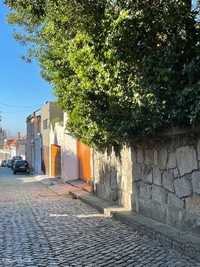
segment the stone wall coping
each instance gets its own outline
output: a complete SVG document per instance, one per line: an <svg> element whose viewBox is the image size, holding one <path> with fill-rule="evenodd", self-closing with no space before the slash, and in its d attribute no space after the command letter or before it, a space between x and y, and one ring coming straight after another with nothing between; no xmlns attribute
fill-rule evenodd
<svg viewBox="0 0 200 267"><path fill-rule="evenodd" d="M140 144L144 144L145 142L150 143L148 142L160 141L160 140L162 141L173 138L177 136L182 136L199 135L200 137L200 126L196 127L173 127L166 129L168 128L161 130L157 130L154 134L145 136L137 137L133 138L127 142L130 145L134 147L136 142L137 143Z"/></svg>
<svg viewBox="0 0 200 267"><path fill-rule="evenodd" d="M200 126L196 127L183 127L185 128L178 127L174 127L167 129L163 130L159 136L171 136L182 135L195 134L199 133L200 135Z"/></svg>

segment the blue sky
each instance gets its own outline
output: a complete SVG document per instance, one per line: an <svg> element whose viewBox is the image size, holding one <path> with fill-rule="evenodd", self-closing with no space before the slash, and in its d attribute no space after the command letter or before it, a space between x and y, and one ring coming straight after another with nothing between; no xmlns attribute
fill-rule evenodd
<svg viewBox="0 0 200 267"><path fill-rule="evenodd" d="M2 118L2 122L1 125L7 129L11 136L19 131L25 133L25 121L27 116L42 105L45 101L54 99L50 85L41 78L39 66L35 63L27 64L20 58L25 54L25 48L16 42L12 34L13 32L13 27L7 24L6 19L7 9L0 0L0 110Z"/></svg>

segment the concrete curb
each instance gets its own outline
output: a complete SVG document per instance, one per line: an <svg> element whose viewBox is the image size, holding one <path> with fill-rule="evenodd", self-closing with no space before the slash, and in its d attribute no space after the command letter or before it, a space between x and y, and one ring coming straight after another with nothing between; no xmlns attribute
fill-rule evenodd
<svg viewBox="0 0 200 267"><path fill-rule="evenodd" d="M100 212L105 214L105 209L112 207L116 207L115 205L106 201L100 199L96 197L92 194L85 191L80 190L78 191L71 191L69 192L72 197L78 199L94 208Z"/></svg>
<svg viewBox="0 0 200 267"><path fill-rule="evenodd" d="M180 253L188 256L196 260L200 261L200 238L197 237L189 233L185 232L181 232L174 228L151 219L137 214L132 212L121 212L119 213L113 213L113 218L131 227L139 232L139 234L145 234L150 238L157 241L162 245L168 248L174 249Z"/></svg>

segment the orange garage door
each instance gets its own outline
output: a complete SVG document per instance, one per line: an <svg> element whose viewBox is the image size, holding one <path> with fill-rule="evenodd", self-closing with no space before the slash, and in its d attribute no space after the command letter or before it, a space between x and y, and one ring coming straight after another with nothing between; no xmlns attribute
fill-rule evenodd
<svg viewBox="0 0 200 267"><path fill-rule="evenodd" d="M85 180L83 181L89 182L91 179L91 151L90 147L84 144L79 141L77 143L77 152L79 163L79 175L80 179Z"/></svg>

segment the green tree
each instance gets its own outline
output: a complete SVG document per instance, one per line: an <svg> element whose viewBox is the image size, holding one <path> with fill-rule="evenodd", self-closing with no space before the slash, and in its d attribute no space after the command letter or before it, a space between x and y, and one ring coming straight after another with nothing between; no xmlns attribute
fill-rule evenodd
<svg viewBox="0 0 200 267"><path fill-rule="evenodd" d="M16 38L20 41L28 44L30 48L29 55L37 58L41 66L42 74L54 87L60 105L69 114L69 121L67 126L74 135L90 145L100 148L112 145L119 145L134 138L153 134L158 130L176 125L183 126L190 126L199 123L200 117L200 88L199 83L200 61L200 29L198 21L198 9L191 11L191 2L187 0L109 0L34 0L6 0L5 2L11 9L8 19L10 23L22 26L25 35L17 34Z"/></svg>

